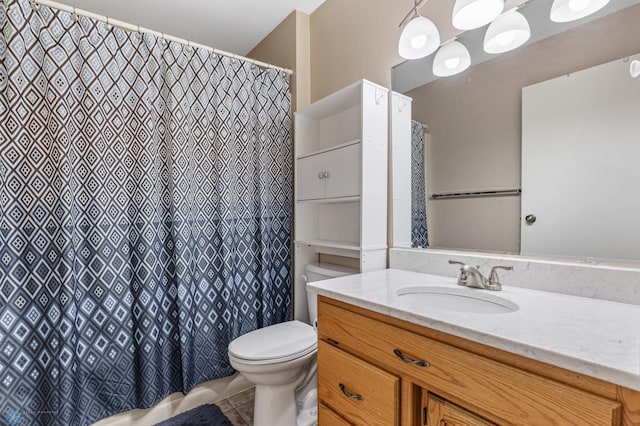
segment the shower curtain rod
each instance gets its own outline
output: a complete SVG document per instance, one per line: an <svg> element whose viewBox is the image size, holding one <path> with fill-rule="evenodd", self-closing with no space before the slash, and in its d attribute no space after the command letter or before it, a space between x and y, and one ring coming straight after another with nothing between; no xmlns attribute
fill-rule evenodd
<svg viewBox="0 0 640 426"><path fill-rule="evenodd" d="M412 121L421 126L425 129L428 129L428 125L427 125L416 120L412 120Z"/></svg>
<svg viewBox="0 0 640 426"><path fill-rule="evenodd" d="M199 48L204 49L214 54L229 57L241 61L245 61L260 67L278 70L290 75L294 72L290 69L280 67L260 61L231 53L198 43L172 36L156 31L138 26L80 9L50 0L29 0L30 4L34 7L41 5L70 13L75 16L83 16L103 22L110 26L116 27L126 31L151 34L164 40L174 42L185 45L191 48Z"/></svg>

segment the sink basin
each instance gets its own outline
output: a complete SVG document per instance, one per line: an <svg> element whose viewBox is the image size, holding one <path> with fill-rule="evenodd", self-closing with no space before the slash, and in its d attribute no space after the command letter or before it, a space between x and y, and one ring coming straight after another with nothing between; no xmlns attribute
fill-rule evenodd
<svg viewBox="0 0 640 426"><path fill-rule="evenodd" d="M423 311L435 309L455 311L469 313L492 314L501 314L513 312L519 309L518 305L504 298L490 294L488 290L477 290L465 288L459 288L428 286L413 286L400 288L397 292L400 299L403 303L407 303L410 308L416 311Z"/></svg>

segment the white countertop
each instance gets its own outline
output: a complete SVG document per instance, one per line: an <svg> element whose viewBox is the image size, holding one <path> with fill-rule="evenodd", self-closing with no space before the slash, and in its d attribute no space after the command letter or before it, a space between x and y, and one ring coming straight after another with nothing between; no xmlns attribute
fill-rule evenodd
<svg viewBox="0 0 640 426"><path fill-rule="evenodd" d="M461 289L453 278L394 269L377 271L307 284L308 290L334 299L500 349L640 391L640 306L505 286L498 292L486 290L473 290L506 299L518 305L519 309L514 312L498 314L486 314L459 312L442 309L417 309L407 302L410 297L397 295L397 289L412 286L434 286Z"/></svg>

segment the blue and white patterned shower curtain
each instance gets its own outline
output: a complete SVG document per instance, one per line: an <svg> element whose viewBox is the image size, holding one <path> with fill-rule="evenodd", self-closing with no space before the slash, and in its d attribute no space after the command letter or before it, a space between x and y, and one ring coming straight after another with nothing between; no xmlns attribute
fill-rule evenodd
<svg viewBox="0 0 640 426"><path fill-rule="evenodd" d="M289 76L173 43L165 43L153 36L126 32L83 17L76 22L69 14L42 6L33 11L27 0L3 0L0 6L0 423L38 425L86 425L102 417L136 407L150 407L174 391L188 392L197 383L232 374L227 355L227 343L242 333L288 319L290 310L292 185Z"/></svg>
<svg viewBox="0 0 640 426"><path fill-rule="evenodd" d="M414 248L424 248L428 247L428 235L426 205L426 195L424 137L424 125L412 120L411 168L411 243Z"/></svg>

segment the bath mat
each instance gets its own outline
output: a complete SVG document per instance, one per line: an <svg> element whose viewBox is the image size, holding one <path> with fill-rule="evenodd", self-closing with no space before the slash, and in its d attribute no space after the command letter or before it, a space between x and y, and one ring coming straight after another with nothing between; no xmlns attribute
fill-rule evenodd
<svg viewBox="0 0 640 426"><path fill-rule="evenodd" d="M223 414L219 407L213 404L205 404L175 416L154 426L233 426L229 419Z"/></svg>

